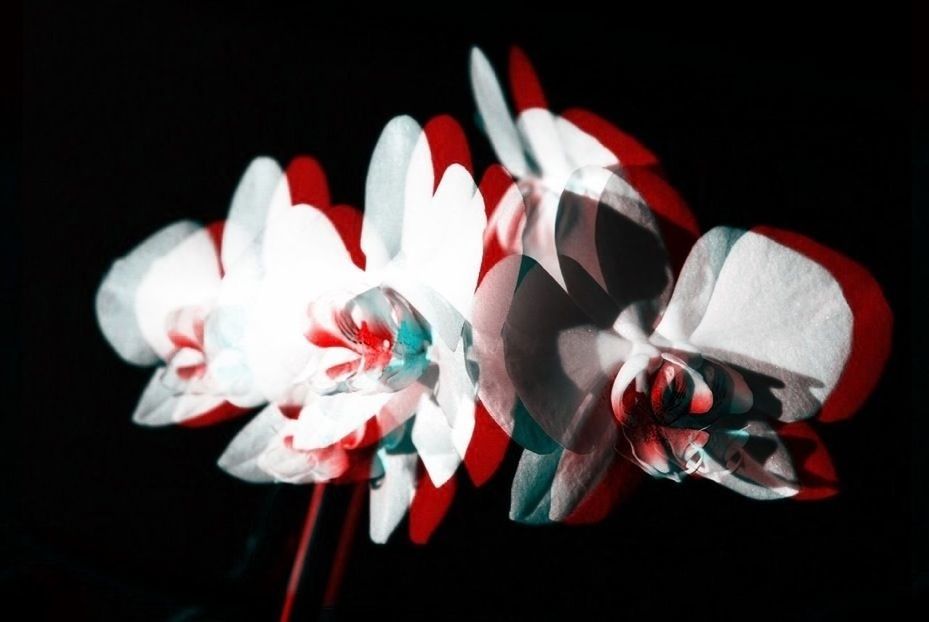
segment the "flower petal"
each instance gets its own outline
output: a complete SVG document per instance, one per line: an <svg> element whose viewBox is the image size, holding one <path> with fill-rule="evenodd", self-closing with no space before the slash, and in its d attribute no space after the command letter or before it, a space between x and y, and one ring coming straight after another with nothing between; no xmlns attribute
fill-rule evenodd
<svg viewBox="0 0 929 622"><path fill-rule="evenodd" d="M719 229L708 233L685 264L679 285L657 332L673 340L685 338L705 354L733 367L741 374L753 392L755 408L783 421L793 421L809 417L817 412L838 381L851 349L853 316L840 286L832 275L818 263L764 235L752 232L742 234L730 229Z"/></svg>
<svg viewBox="0 0 929 622"><path fill-rule="evenodd" d="M530 172L524 153L521 139L505 100L502 90L491 65L482 51L475 47L471 50L470 65L470 78L476 104L486 132L500 161L513 175L522 176Z"/></svg>
<svg viewBox="0 0 929 622"><path fill-rule="evenodd" d="M205 414L221 406L225 401L222 396L195 393L178 386L178 381L167 367L158 367L145 389L135 410L132 418L135 423L148 426L160 426L180 423Z"/></svg>
<svg viewBox="0 0 929 622"><path fill-rule="evenodd" d="M382 268L400 251L405 206L407 202L408 176L415 150L421 139L421 127L409 116L400 116L391 120L383 130L371 158L366 182L364 220L361 236L361 247L365 254L367 270ZM418 174L432 174L431 161L429 167L415 167ZM420 186L427 186L431 192L432 178L420 180Z"/></svg>
<svg viewBox="0 0 929 622"><path fill-rule="evenodd" d="M235 191L224 227L221 254L223 268L227 273L248 252L259 256L261 239L267 220L272 198L283 174L282 170L275 160L267 157L260 157L252 160L242 177Z"/></svg>
<svg viewBox="0 0 929 622"><path fill-rule="evenodd" d="M619 176L604 168L586 167L573 173L559 203L555 235L559 258L566 285L574 300L600 325L630 324L649 334L670 293L671 275L665 249L653 215L639 194Z"/></svg>
<svg viewBox="0 0 929 622"><path fill-rule="evenodd" d="M572 171L586 166L615 167L620 163L617 156L592 135L584 131L562 115L555 119L556 126L562 147L567 158L569 167Z"/></svg>
<svg viewBox="0 0 929 622"><path fill-rule="evenodd" d="M339 393L328 395L311 397L300 413L294 433L294 446L299 449L306 450L318 449L335 443L359 428L370 418L375 416L397 394L385 392L371 394L355 393Z"/></svg>
<svg viewBox="0 0 929 622"><path fill-rule="evenodd" d="M218 465L227 472L236 477L247 481L259 483L274 481L274 477L259 466L258 460L261 455L293 422L284 415L276 405L271 404L262 409L233 439L218 461Z"/></svg>
<svg viewBox="0 0 929 622"><path fill-rule="evenodd" d="M439 488L452 477L461 461L461 457L456 449L453 439L453 431L440 407L427 395L423 395L417 407L412 432L412 441L434 485Z"/></svg>
<svg viewBox="0 0 929 622"><path fill-rule="evenodd" d="M547 272L529 259L524 259L524 269L502 328L505 370L519 398L535 421L552 439L565 448L582 453L590 452L609 427L613 426L612 418L596 416L596 406L602 402L608 403L608 386L626 352L626 342L598 329ZM483 362L487 353L478 350L479 361Z"/></svg>
<svg viewBox="0 0 929 622"><path fill-rule="evenodd" d="M430 287L448 301L464 318L468 318L483 254L483 235L486 223L483 200L471 176L464 167L454 164L447 168L429 205L420 208L408 205L404 220L403 235L401 245L407 269L413 271L417 279Z"/></svg>
<svg viewBox="0 0 929 622"><path fill-rule="evenodd" d="M393 454L379 450L378 459L383 463L384 477L371 483L370 502L370 518L369 531L372 542L384 544L404 516L413 500L416 486L417 456L413 454Z"/></svg>
<svg viewBox="0 0 929 622"><path fill-rule="evenodd" d="M148 238L124 257L116 261L105 276L96 295L95 306L98 323L106 339L121 357L128 362L138 365L151 365L159 361L159 353L149 341L140 326L137 314L136 300L139 287L155 263L200 229L199 225L190 221L181 221L168 226Z"/></svg>
<svg viewBox="0 0 929 622"><path fill-rule="evenodd" d="M541 170L541 175L550 185L551 190L558 194L572 171L567 158L567 151L561 141L560 135L556 125L556 117L549 110L542 108L531 108L521 113L517 120L517 128L529 153Z"/></svg>
<svg viewBox="0 0 929 622"><path fill-rule="evenodd" d="M789 452L770 425L761 421L750 421L743 426L727 428L717 427L710 430L708 440L700 452L703 462L696 471L700 476L718 483L747 497L762 500L780 499L798 494L799 485Z"/></svg>
<svg viewBox="0 0 929 622"><path fill-rule="evenodd" d="M416 491L410 509L409 531L411 540L416 544L426 544L446 514L454 498L457 486L455 478L451 478L441 487L435 487L427 473L420 473Z"/></svg>
<svg viewBox="0 0 929 622"><path fill-rule="evenodd" d="M549 519L558 523L574 513L584 498L593 492L596 487L606 476L615 460L620 459L615 448L618 437L618 429L616 425L609 425L590 452L582 454L566 450L563 453L551 485L552 489L550 498ZM605 420L610 421L609 413L605 412L601 415Z"/></svg>

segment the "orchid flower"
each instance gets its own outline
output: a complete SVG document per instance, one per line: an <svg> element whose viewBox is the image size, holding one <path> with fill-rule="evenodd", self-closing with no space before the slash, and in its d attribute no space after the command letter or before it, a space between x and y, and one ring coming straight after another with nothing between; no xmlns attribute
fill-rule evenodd
<svg viewBox="0 0 929 622"><path fill-rule="evenodd" d="M259 158L254 160L244 174L233 197L227 220L204 227L190 221L181 221L168 226L150 237L113 265L103 280L96 297L97 318L104 335L120 356L128 362L143 366L159 364L133 415L135 422L146 425L168 424L203 425L227 418L261 404L264 400L251 384L242 358L220 333L210 329L210 321L216 311L222 280L247 264L253 231L249 215L262 213L282 172L272 159Z"/></svg>
<svg viewBox="0 0 929 622"><path fill-rule="evenodd" d="M482 123L497 156L505 169L496 171L496 175L516 178L494 207L486 234L488 244L497 244L505 254L524 254L541 264L559 283L563 283L556 253L555 222L559 198L570 176L578 169L590 166L609 168L619 174L642 195L652 208L670 252L672 267L678 271L687 251L699 235L696 219L678 194L664 179L657 157L635 139L593 113L579 108L568 109L559 115L551 112L537 76L526 55L514 46L509 57L509 83L517 114L515 120L508 107L503 91L487 58L477 47L471 53L470 72L472 88Z"/></svg>
<svg viewBox="0 0 929 622"><path fill-rule="evenodd" d="M480 397L496 420L525 448L512 487L511 518L532 523L572 519L602 482L609 480L613 498L601 497L593 513L597 519L628 483L617 463L634 464L650 475L680 481L691 475L709 479L746 496L759 499L826 496L835 492L835 472L807 419L834 421L851 415L873 388L888 354L892 317L878 285L862 267L802 236L768 228L745 230L715 227L695 243L676 283L655 217L640 194L622 177L606 169L586 168L572 174L557 208L555 242L564 288L531 257L510 256L490 271L475 297L474 334L480 369ZM798 439L816 448L801 455L790 450Z"/></svg>
<svg viewBox="0 0 929 622"><path fill-rule="evenodd" d="M458 153L468 154L460 128L446 116L422 128L409 117L397 117L386 126L375 149L368 174L364 218L356 243L364 258L358 263L326 216L326 206L300 205L271 215L261 242L260 278L243 322L246 358L257 385L271 403L233 441L219 462L230 473L250 481L320 482L349 478L371 478L371 538L383 543L410 508L434 493L446 499L451 488L444 488L466 456L475 426L475 388L469 368L470 310L483 255L483 233L486 221L482 197ZM369 459L370 472L352 471L353 456ZM424 540L436 521L429 522L415 535ZM429 482L418 473L421 464Z"/></svg>

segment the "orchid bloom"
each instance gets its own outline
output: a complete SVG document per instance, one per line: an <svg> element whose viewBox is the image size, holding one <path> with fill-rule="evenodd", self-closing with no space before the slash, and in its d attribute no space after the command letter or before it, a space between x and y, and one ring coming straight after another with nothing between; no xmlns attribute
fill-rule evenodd
<svg viewBox="0 0 929 622"><path fill-rule="evenodd" d="M138 424L151 425L181 424L204 425L238 414L263 402L263 397L253 389L240 352L220 333L211 329L211 319L215 315L224 276L234 274L246 261L252 239L246 215L262 211L281 171L271 159L257 158L247 169L233 197L227 221L204 227L190 221L177 222L157 232L115 263L104 278L96 297L97 318L104 335L120 356L128 362L143 366L159 364L132 417Z"/></svg>
<svg viewBox="0 0 929 622"><path fill-rule="evenodd" d="M488 223L486 244L497 244L505 254L525 254L541 264L559 283L564 284L556 255L555 222L559 198L573 171L590 166L609 168L619 174L642 195L652 208L669 248L673 269L678 270L687 251L699 235L696 219L676 191L664 180L657 157L635 139L593 113L573 107L559 115L550 111L538 78L526 55L514 46L509 57L509 84L517 115L514 120L490 63L479 49L472 49L470 67L472 89L483 126L504 169L495 174L517 179L501 197Z"/></svg>
<svg viewBox="0 0 929 622"><path fill-rule="evenodd" d="M510 256L489 272L475 298L474 345L481 365L480 397L494 416L525 449L513 484L511 518L527 522L570 520L600 483L611 478L614 492L626 485L615 477L619 455L652 476L680 481L690 475L712 480L743 495L759 499L824 497L835 492L835 473L824 449L806 420L818 414L823 422L849 417L873 388L888 354L892 316L875 280L859 265L799 235L767 228L746 231L718 226L697 240L675 284L655 217L640 194L620 176L606 169L581 169L568 180L558 208L554 238L565 288L531 258ZM802 455L791 451L797 439L815 447Z"/></svg>
<svg viewBox="0 0 929 622"><path fill-rule="evenodd" d="M365 217L355 241L364 259L358 263L326 216L326 206L301 205L270 215L261 243L260 279L244 319L244 351L256 383L270 403L233 441L219 462L230 473L250 481L313 482L371 478L371 539L383 543L409 509L448 483L467 453L475 425L475 388L469 368L470 310L483 255L482 237L486 222L482 197L468 170L453 157L456 149L433 137L409 117L397 117L386 126L375 149L367 177ZM444 128L441 138L463 143L463 134L450 118L441 117L433 127ZM371 464L368 472L351 469L363 457ZM428 476L428 483L418 476L421 463Z"/></svg>

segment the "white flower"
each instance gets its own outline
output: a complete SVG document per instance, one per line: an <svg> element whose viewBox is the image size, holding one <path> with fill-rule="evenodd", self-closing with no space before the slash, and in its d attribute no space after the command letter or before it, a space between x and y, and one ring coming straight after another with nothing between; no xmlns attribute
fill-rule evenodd
<svg viewBox="0 0 929 622"><path fill-rule="evenodd" d="M566 289L529 258L509 257L492 270L477 293L474 322L475 346L481 366L480 397L494 415L525 448L513 486L511 517L528 522L558 521L569 517L612 468L620 453L651 475L679 480L690 474L713 480L746 496L762 499L789 497L801 490L800 471L778 431L821 412L826 421L850 415L876 381L887 355L891 317L877 284L862 268L801 236L767 229L745 231L717 226L694 245L675 285L656 221L640 195L624 179L604 169L587 169L569 180L557 211L557 249Z"/></svg>
<svg viewBox="0 0 929 622"><path fill-rule="evenodd" d="M434 170L434 155L424 131L409 117L398 117L387 125L374 151L368 175L364 219L359 238L365 267L357 265L323 209L302 205L271 214L260 245L260 265L245 316L244 350L255 383L272 404L232 442L219 463L230 472L249 481L325 481L342 475L340 454L332 449L362 434L367 423L375 421L381 442L372 468L371 537L382 543L405 514L417 491L417 466L420 460L437 489L451 478L465 454L474 428L475 388L467 367L470 310L483 252L482 236L486 223L482 198L466 168L454 163ZM299 410L297 417L286 417L281 410Z"/></svg>
<svg viewBox="0 0 929 622"><path fill-rule="evenodd" d="M182 423L189 425L204 424L260 404L263 398L253 390L241 356L226 341L222 335L210 329L210 322L217 309L223 277L235 274L247 259L255 229L256 215L261 215L281 174L276 164L268 158L257 158L247 169L234 195L227 220L205 227L189 221L176 222L156 233L114 264L105 277L97 293L96 308L98 321L106 338L123 359L137 365L159 365L143 394L133 417L136 422L147 425Z"/></svg>
<svg viewBox="0 0 929 622"><path fill-rule="evenodd" d="M493 70L484 54L477 48L472 49L470 69L472 89L484 128L501 163L516 181L493 207L486 235L494 239L507 253L520 253L535 259L560 283L564 283L559 267L555 244L555 221L559 198L569 178L576 171L585 167L605 167L619 173L646 198L658 217L673 254L672 263L677 268L687 251L677 252L679 246L689 247L700 234L696 221L684 202L664 180L657 158L636 140L589 111L573 108L559 115L550 111L537 77L528 59L520 49L513 47L509 61L509 83L517 114L514 120ZM584 180L575 175L572 183L579 184Z"/></svg>

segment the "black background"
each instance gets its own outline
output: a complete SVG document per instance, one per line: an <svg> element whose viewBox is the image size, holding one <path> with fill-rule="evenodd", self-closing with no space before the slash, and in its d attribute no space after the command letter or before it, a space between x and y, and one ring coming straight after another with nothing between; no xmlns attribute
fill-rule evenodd
<svg viewBox="0 0 929 622"><path fill-rule="evenodd" d="M883 613L926 580L925 470L910 454L926 448L925 440L910 441L911 395L925 390L910 378L911 334L909 216L911 154L925 163L926 152L910 141L907 15L811 13L801 5L737 12L679 14L665 6L651 12L567 7L547 18L457 3L429 25L395 15L361 26L362 8L349 20L336 20L314 5L295 9L112 7L80 10L63 6L26 9L23 36L23 104L21 312L11 390L18 398L4 425L4 558L1 607L29 606L34 619L275 620L309 488L250 486L227 477L214 462L241 423L196 430L140 428L129 417L150 372L122 364L100 335L93 314L93 293L109 264L155 230L179 218L221 219L240 173L252 157L265 153L283 162L304 152L321 159L336 202L361 203L368 157L382 127L394 114L409 113L421 121L450 112L464 124L479 170L493 161L487 141L476 129L467 75L468 47L478 43L503 72L509 43L522 44L538 70L553 109L586 106L632 133L661 157L670 180L689 201L702 226L769 224L799 231L858 260L880 281L896 315L894 351L880 385L854 420L820 428L842 478L842 494L822 503L762 503L746 500L709 482L646 481L634 497L599 526L530 528L506 520L514 454L492 483L478 491L463 485L449 515L426 548L409 544L403 523L387 546L375 546L359 533L340 602L340 618L365 615L528 619L658 617L687 612L703 617L832 617L856 612ZM328 499L320 532L331 543L346 495L344 490ZM310 562L307 595L320 588L324 564Z"/></svg>

